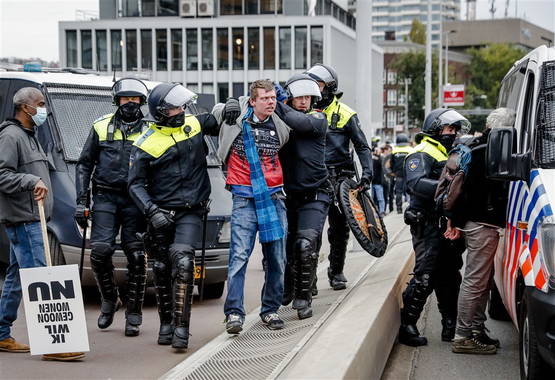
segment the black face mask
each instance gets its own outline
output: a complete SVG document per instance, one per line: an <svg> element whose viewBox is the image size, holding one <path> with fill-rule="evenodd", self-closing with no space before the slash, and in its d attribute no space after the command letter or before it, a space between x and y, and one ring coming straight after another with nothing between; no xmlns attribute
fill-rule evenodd
<svg viewBox="0 0 555 380"><path fill-rule="evenodd" d="M119 107L119 112L121 117L123 121L128 122L132 122L137 120L141 118L142 116L140 107L142 106L138 103L133 102L129 102L124 104Z"/></svg>
<svg viewBox="0 0 555 380"><path fill-rule="evenodd" d="M456 138L456 134L444 134L439 137L439 142L445 147L447 151L451 150L451 149Z"/></svg>
<svg viewBox="0 0 555 380"><path fill-rule="evenodd" d="M181 127L184 123L185 119L185 114L186 113L182 112L180 113L175 115L167 118L166 125L167 126L173 128Z"/></svg>
<svg viewBox="0 0 555 380"><path fill-rule="evenodd" d="M322 110L329 106L332 102L334 98L334 94L330 92L329 88L325 87L321 93L322 99L315 103L315 108Z"/></svg>

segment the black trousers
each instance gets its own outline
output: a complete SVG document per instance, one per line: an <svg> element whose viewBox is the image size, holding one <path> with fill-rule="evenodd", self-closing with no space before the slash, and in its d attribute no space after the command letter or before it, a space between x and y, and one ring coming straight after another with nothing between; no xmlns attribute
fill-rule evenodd
<svg viewBox="0 0 555 380"><path fill-rule="evenodd" d="M405 194L406 188L406 181L404 177L397 177L394 179L395 195L395 201L397 209L399 211L402 207L403 195Z"/></svg>

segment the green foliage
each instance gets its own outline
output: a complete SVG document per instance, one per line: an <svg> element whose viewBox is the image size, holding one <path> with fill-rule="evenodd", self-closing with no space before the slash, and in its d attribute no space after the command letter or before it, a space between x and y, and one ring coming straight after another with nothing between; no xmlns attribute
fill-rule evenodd
<svg viewBox="0 0 555 380"><path fill-rule="evenodd" d="M469 100L467 108L481 107L484 108L495 108L502 79L516 61L525 55L524 51L509 44L492 44L482 48L472 48L467 50L467 53L471 55L472 59L468 69L470 76L470 82L467 87L466 98ZM488 98L483 98L484 94Z"/></svg>
<svg viewBox="0 0 555 380"><path fill-rule="evenodd" d="M409 31L409 36L410 40L414 43L421 44L426 44L426 28L424 24L419 20L417 19L413 19L410 32Z"/></svg>

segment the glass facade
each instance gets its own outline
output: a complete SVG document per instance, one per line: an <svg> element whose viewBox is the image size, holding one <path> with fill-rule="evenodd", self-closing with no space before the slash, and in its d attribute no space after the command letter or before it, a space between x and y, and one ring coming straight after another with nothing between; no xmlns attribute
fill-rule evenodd
<svg viewBox="0 0 555 380"><path fill-rule="evenodd" d="M122 16L125 17L136 17L140 16L139 11L139 0L122 0Z"/></svg>
<svg viewBox="0 0 555 380"><path fill-rule="evenodd" d="M158 0L157 15L160 16L178 16L179 14L179 0Z"/></svg>
<svg viewBox="0 0 555 380"><path fill-rule="evenodd" d="M106 30L95 30L96 38L96 55L97 71L107 71L107 34Z"/></svg>
<svg viewBox="0 0 555 380"><path fill-rule="evenodd" d="M264 69L275 69L275 27L263 27L264 45Z"/></svg>
<svg viewBox="0 0 555 380"><path fill-rule="evenodd" d="M258 14L259 12L259 0L244 0L245 2L245 14Z"/></svg>
<svg viewBox="0 0 555 380"><path fill-rule="evenodd" d="M201 43L202 65L202 70L213 70L213 29L201 29Z"/></svg>
<svg viewBox="0 0 555 380"><path fill-rule="evenodd" d="M322 63L324 58L324 51L323 53L324 48L323 27L321 26L311 26L311 66L317 63Z"/></svg>
<svg viewBox="0 0 555 380"><path fill-rule="evenodd" d="M307 69L307 26L296 26L295 29L295 69Z"/></svg>
<svg viewBox="0 0 555 380"><path fill-rule="evenodd" d="M123 43L122 38L122 34L121 30L110 30L111 46L111 52L112 70L121 71L122 69L122 47Z"/></svg>
<svg viewBox="0 0 555 380"><path fill-rule="evenodd" d="M141 30L141 64L143 70L152 70L152 30Z"/></svg>
<svg viewBox="0 0 555 380"><path fill-rule="evenodd" d="M77 32L74 30L66 30L66 63L68 67L77 67Z"/></svg>
<svg viewBox="0 0 555 380"><path fill-rule="evenodd" d="M260 0L260 12L261 14L265 14L282 13L282 0Z"/></svg>
<svg viewBox="0 0 555 380"><path fill-rule="evenodd" d="M141 0L141 15L144 17L148 17L155 16L155 0Z"/></svg>
<svg viewBox="0 0 555 380"><path fill-rule="evenodd" d="M186 49L187 59L186 58L187 65L186 63L187 70L198 70L198 40L197 29L186 29Z"/></svg>
<svg viewBox="0 0 555 380"><path fill-rule="evenodd" d="M242 6L243 0L220 0L220 14L223 15L240 15L243 13L242 10Z"/></svg>
<svg viewBox="0 0 555 380"><path fill-rule="evenodd" d="M171 46L172 66L172 70L177 71L181 71L183 68L183 52L182 33L182 29L171 29Z"/></svg>
<svg viewBox="0 0 555 380"><path fill-rule="evenodd" d="M232 38L233 54L232 53L233 60L233 70L242 70L244 67L244 32L243 28L232 28Z"/></svg>
<svg viewBox="0 0 555 380"><path fill-rule="evenodd" d="M259 28L255 27L256 28L248 28L248 46L249 44L248 51L248 69L259 69L260 65L259 62L260 40L259 42L260 37Z"/></svg>
<svg viewBox="0 0 555 380"><path fill-rule="evenodd" d="M138 69L137 60L137 30L126 30L126 71L135 71Z"/></svg>
<svg viewBox="0 0 555 380"><path fill-rule="evenodd" d="M217 66L218 70L227 70L229 66L228 61L228 28L217 28Z"/></svg>
<svg viewBox="0 0 555 380"><path fill-rule="evenodd" d="M167 47L167 29L156 29L156 71L167 71L167 58L168 54Z"/></svg>
<svg viewBox="0 0 555 380"><path fill-rule="evenodd" d="M81 30L81 67L85 69L92 69L92 34L91 30Z"/></svg>
<svg viewBox="0 0 555 380"><path fill-rule="evenodd" d="M237 98L244 95L244 89L243 82L234 82L233 85L233 89L232 94L233 92L233 97L235 97Z"/></svg>
<svg viewBox="0 0 555 380"><path fill-rule="evenodd" d="M229 87L228 83L218 83L218 102L225 103L227 99L229 96Z"/></svg>
<svg viewBox="0 0 555 380"><path fill-rule="evenodd" d="M291 27L279 27L279 69L291 69Z"/></svg>

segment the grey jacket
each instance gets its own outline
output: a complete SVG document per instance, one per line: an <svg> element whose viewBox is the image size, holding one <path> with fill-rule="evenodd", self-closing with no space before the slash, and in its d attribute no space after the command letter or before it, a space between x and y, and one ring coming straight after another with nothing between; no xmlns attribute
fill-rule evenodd
<svg viewBox="0 0 555 380"><path fill-rule="evenodd" d="M233 142L242 131L241 121L246 113L249 105L248 103L249 97L245 96L241 96L239 99L241 109L241 113L234 125L227 125L223 120L222 114L225 104L219 103L214 106L212 113L221 127L219 134L219 142L217 154L221 161L225 163L227 160ZM274 113L270 116L276 128L276 130L280 143L280 148L287 143L291 129L289 126Z"/></svg>
<svg viewBox="0 0 555 380"><path fill-rule="evenodd" d="M23 126L15 119L8 119L0 125L0 223L15 223L39 221L38 205L34 198L33 190L40 178L49 189L45 201L45 212L47 219L51 216L53 204L53 198L47 158L34 133L25 130Z"/></svg>

